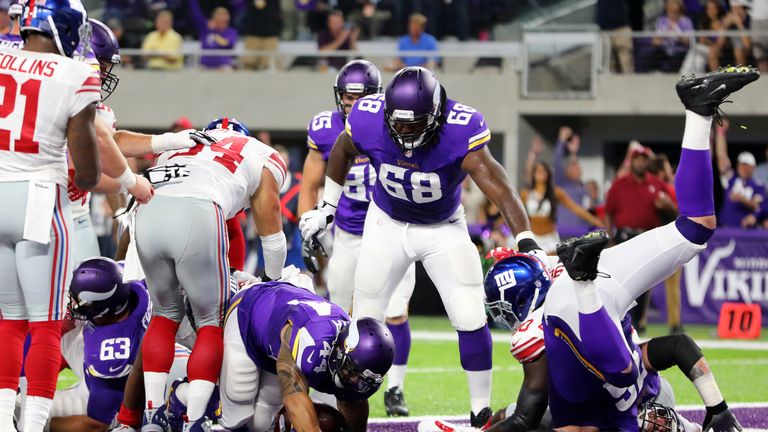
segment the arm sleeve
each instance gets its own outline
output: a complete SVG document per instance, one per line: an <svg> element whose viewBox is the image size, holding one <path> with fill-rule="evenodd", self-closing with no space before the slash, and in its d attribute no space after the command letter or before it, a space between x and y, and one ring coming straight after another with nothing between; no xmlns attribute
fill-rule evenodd
<svg viewBox="0 0 768 432"><path fill-rule="evenodd" d="M229 261L230 267L242 271L244 267L245 255L245 243L243 231L238 216L236 216L226 221L227 228L229 239Z"/></svg>
<svg viewBox="0 0 768 432"><path fill-rule="evenodd" d="M78 74L77 81L79 82L79 86L75 87L74 96L72 99L72 105L70 111L70 118L73 117L79 113L90 104L99 102L101 98L100 94L101 86L101 81L97 72L87 67L87 73Z"/></svg>
<svg viewBox="0 0 768 432"><path fill-rule="evenodd" d="M482 114L478 111L473 114L467 126L470 132L467 144L468 144L468 152L479 150L486 146L491 138L491 133Z"/></svg>
<svg viewBox="0 0 768 432"><path fill-rule="evenodd" d="M199 0L188 0L189 9L190 13L190 17L196 30L198 33L198 37L201 41L204 38L208 28L208 21L204 15L202 10L199 4Z"/></svg>
<svg viewBox="0 0 768 432"><path fill-rule="evenodd" d="M279 187L281 188L285 181L287 176L287 168L285 162L277 152L273 152L268 158L264 166L266 168L270 171L276 180Z"/></svg>
<svg viewBox="0 0 768 432"><path fill-rule="evenodd" d="M112 420L120 409L120 405L123 399L123 392L126 379L109 379L89 378L88 383L89 395L87 407L87 416L108 425Z"/></svg>

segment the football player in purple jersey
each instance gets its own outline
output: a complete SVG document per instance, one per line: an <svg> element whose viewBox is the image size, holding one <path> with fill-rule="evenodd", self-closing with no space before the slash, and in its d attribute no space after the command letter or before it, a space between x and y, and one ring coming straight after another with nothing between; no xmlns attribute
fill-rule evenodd
<svg viewBox="0 0 768 432"><path fill-rule="evenodd" d="M493 320L500 326L512 331L511 353L523 366L524 378L515 404L497 412L492 419L489 432L521 432L546 426L551 427L551 419L544 414L547 408L547 355L545 348L541 306L552 282L564 274L563 264L553 263L552 273L548 272L536 258L527 254L519 254L506 248L497 248L488 255L500 260L488 270L484 284L486 292L486 309ZM625 315L621 323L623 336L631 344L636 344L642 354L644 371L638 376L639 393L637 401L640 406L651 403L659 404L673 411L675 404L674 393L669 383L657 373L676 365L692 382L710 368L694 340L687 335L681 334L659 337L640 343L629 316ZM681 418L675 418L675 425L680 425L685 432L701 431L701 427ZM510 285L510 270L514 276L514 285Z"/></svg>
<svg viewBox="0 0 768 432"><path fill-rule="evenodd" d="M481 113L475 109L448 98L445 90L431 71L420 67L407 67L395 74L384 94L367 96L357 101L347 117L345 132L339 135L328 160L323 201L317 208L304 214L300 224L304 237L308 238L324 230L334 218L351 163L358 155L367 157L378 176L366 217L354 281L353 316L370 316L383 321L389 300L402 276L415 261L421 261L438 290L453 326L458 332L461 364L468 376L472 426L483 426L491 416L490 404L492 344L483 306L482 271L476 248L470 240L460 200L462 180L469 174L491 201L495 203L516 236L520 250L545 254L533 239L525 209L500 164L494 160L487 146L492 134Z"/></svg>
<svg viewBox="0 0 768 432"><path fill-rule="evenodd" d="M625 315L640 295L663 280L704 249L716 226L712 188L700 185L711 185L713 180L709 139L712 119L724 99L759 77L757 70L750 67L729 67L706 74L685 76L676 85L677 93L686 109L686 121L679 167L674 180L681 214L674 222L642 234L629 241L605 250L609 238L603 230L559 244L557 254L565 270L552 279L551 286L543 281L520 292L521 298L515 299L516 273L514 268L501 269L493 278L501 300L496 308L497 316L513 317L517 321L524 321L542 302L541 297L546 296L542 308L542 328L547 360L547 394L554 427L566 430L638 430L638 404L657 391L658 383L646 381L650 369L661 370L677 364L693 383L705 404L707 413L703 430L737 432L741 427L726 403L706 362L696 348L681 346L693 342L686 338L660 338L650 341L643 350L628 335L632 330Z"/></svg>
<svg viewBox="0 0 768 432"><path fill-rule="evenodd" d="M225 350L219 385L222 410L220 425L231 430L258 431L271 430L272 421L283 406L295 430L302 432L319 430L318 418L308 392L310 388L336 397L339 410L352 432L363 432L367 429L368 409L367 399L377 391L394 358L394 343L386 327L374 319L364 318L351 322L347 314L338 306L315 294L310 279L302 274L284 280L262 283L255 281L244 287L232 300L224 330Z"/></svg>
<svg viewBox="0 0 768 432"><path fill-rule="evenodd" d="M304 166L299 204L299 215L314 208L318 201L317 193L323 181L327 161L337 137L343 132L346 117L357 100L364 96L381 92L381 75L376 66L366 60L355 60L346 64L339 72L335 80L334 93L337 109L333 111L324 111L314 116L307 129L307 144L309 151ZM332 254L328 262L328 285L330 300L346 311L351 310L355 270L360 249L365 219L376 179L376 173L365 156L358 156L354 161L344 182L344 190L339 202L335 220ZM408 319L408 304L415 285L415 264L411 264L399 282L388 305L386 315L387 325L395 341L395 361L388 375L387 391L384 395L386 414L401 416L409 414L403 395L403 385L411 341ZM304 249L305 255L310 254L314 238L305 239Z"/></svg>
<svg viewBox="0 0 768 432"><path fill-rule="evenodd" d="M140 345L151 315L151 304L145 284L139 280L123 283L120 265L108 258L92 258L83 262L75 269L70 289L70 314L76 321L75 326L62 337L62 354L72 370L82 381L77 387L56 392L51 412L50 431L57 432L92 430L106 430L119 410L128 375L136 363ZM174 376L184 376L189 351L180 346L175 361Z"/></svg>

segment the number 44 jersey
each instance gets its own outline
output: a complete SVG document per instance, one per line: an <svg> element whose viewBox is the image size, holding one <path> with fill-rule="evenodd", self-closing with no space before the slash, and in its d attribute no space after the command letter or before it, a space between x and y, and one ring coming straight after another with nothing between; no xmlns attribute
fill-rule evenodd
<svg viewBox="0 0 768 432"><path fill-rule="evenodd" d="M89 105L100 101L100 82L98 74L85 63L58 55L0 48L0 91L2 98L0 105L0 182L39 180L67 187L66 133L69 120Z"/></svg>
<svg viewBox="0 0 768 432"><path fill-rule="evenodd" d="M447 100L441 125L431 142L411 151L404 151L390 138L384 114L384 94L369 95L357 101L347 119L346 130L360 152L368 157L377 174L377 181L374 188L373 202L393 219L407 223L428 224L441 222L449 218L459 206L461 201L461 185L466 175L461 167L465 157L468 153L482 149L490 139L490 132L481 113L470 107L451 100Z"/></svg>
<svg viewBox="0 0 768 432"><path fill-rule="evenodd" d="M221 207L226 219L234 217L240 210L250 207L250 199L258 188L264 168L268 169L276 180L278 187L282 186L287 174L286 164L275 150L255 139L229 130L213 130L206 132L218 141L211 145L198 145L189 149L164 152L158 157L157 168L164 166L176 173L169 181L155 185L159 195L210 199ZM184 165L175 169L174 165Z"/></svg>

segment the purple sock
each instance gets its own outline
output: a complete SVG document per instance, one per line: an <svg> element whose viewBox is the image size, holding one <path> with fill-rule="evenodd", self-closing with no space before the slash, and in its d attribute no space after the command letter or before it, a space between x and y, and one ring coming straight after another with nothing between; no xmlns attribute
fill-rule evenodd
<svg viewBox="0 0 768 432"><path fill-rule="evenodd" d="M711 158L709 150L694 150L686 148L682 148L679 166L675 178L675 187L681 216L690 217L709 216L714 215L713 175Z"/></svg>
<svg viewBox="0 0 768 432"><path fill-rule="evenodd" d="M605 381L619 387L625 387L636 381L638 372L630 353L624 343L624 336L614 323L603 306L595 312L588 314L579 313L579 332L581 337L583 353L586 358L604 377ZM633 372L627 373L622 373L631 363Z"/></svg>
<svg viewBox="0 0 768 432"><path fill-rule="evenodd" d="M395 346L395 355L393 363L395 365L406 365L408 360L411 346L411 333L408 319L404 323L398 324L393 324L387 323L388 328L393 337Z"/></svg>
<svg viewBox="0 0 768 432"><path fill-rule="evenodd" d="M487 324L483 327L474 331L458 331L460 360L462 366L465 371L483 371L492 369L492 341L490 331Z"/></svg>

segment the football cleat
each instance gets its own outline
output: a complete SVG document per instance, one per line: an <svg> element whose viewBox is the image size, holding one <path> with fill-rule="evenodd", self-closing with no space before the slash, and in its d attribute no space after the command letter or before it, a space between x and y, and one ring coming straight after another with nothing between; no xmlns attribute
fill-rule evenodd
<svg viewBox="0 0 768 432"><path fill-rule="evenodd" d="M748 84L758 79L760 75L756 68L749 66L728 66L706 74L693 74L681 77L676 86L677 93L687 110L694 112L703 116L713 116L727 97L736 92Z"/></svg>
<svg viewBox="0 0 768 432"><path fill-rule="evenodd" d="M473 412L471 412L470 419L470 426L474 428L478 428L484 430L489 427L491 418L493 413L490 407L484 407L477 415Z"/></svg>
<svg viewBox="0 0 768 432"><path fill-rule="evenodd" d="M385 409L388 416L409 416L409 410L404 399L404 395L402 389L399 387L393 387L384 392L384 399Z"/></svg>
<svg viewBox="0 0 768 432"><path fill-rule="evenodd" d="M580 237L571 239L557 246L556 253L569 275L573 280L580 281L594 280L598 275L597 267L601 252L606 246L609 239L605 231L601 230L597 230Z"/></svg>
<svg viewBox="0 0 768 432"><path fill-rule="evenodd" d="M145 409L142 421L142 426L140 430L142 432L171 432L168 420L166 414L166 408L164 404L158 408L151 408L151 404L149 409Z"/></svg>

